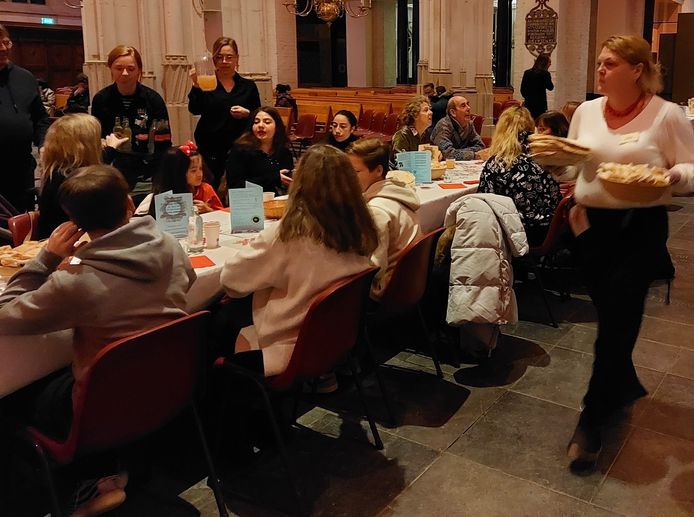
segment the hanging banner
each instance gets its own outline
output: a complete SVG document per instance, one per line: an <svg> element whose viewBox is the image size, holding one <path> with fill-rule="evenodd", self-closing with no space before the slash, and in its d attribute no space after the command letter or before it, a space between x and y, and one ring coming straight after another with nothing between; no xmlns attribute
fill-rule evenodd
<svg viewBox="0 0 694 517"><path fill-rule="evenodd" d="M540 54L546 54L550 55L556 47L557 41L557 26L558 14L552 8L547 6L548 0L537 0L537 5L529 11L526 17L525 45L531 54L536 57Z"/></svg>

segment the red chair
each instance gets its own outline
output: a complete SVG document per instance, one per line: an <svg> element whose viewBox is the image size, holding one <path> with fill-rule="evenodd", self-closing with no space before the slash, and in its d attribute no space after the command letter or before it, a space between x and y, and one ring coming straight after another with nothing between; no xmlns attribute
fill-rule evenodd
<svg viewBox="0 0 694 517"><path fill-rule="evenodd" d="M201 311L112 343L101 350L73 394L73 421L67 437L64 441L57 440L29 426L24 433L40 458L43 472L47 480L55 517L61 515L51 471L52 464L63 465L80 456L109 449L135 441L161 428L186 408L191 408L209 472L208 482L214 493L220 516L227 516L220 483L216 475L193 398L204 352L206 330L209 312Z"/></svg>
<svg viewBox="0 0 694 517"><path fill-rule="evenodd" d="M295 157L297 157L304 149L310 145L314 137L315 137L317 116L314 114L304 114L299 117L296 127L293 133L288 137Z"/></svg>
<svg viewBox="0 0 694 517"><path fill-rule="evenodd" d="M375 112L372 121L370 125L368 134L374 134L372 133L378 134L383 132L386 115L384 112Z"/></svg>
<svg viewBox="0 0 694 517"><path fill-rule="evenodd" d="M504 112L507 109L513 107L518 107L523 106L521 102L515 99L510 99L505 101L504 101L501 106L500 114Z"/></svg>
<svg viewBox="0 0 694 517"><path fill-rule="evenodd" d="M369 325L378 322L410 314L416 311L426 341L429 347L438 377L443 377L439 359L435 344L429 341L429 332L419 303L424 295L430 273L434 244L443 232L445 228L439 228L423 236L409 244L403 251L394 269L388 285L385 290L377 308L372 312L367 314L364 330L364 336L371 362L376 365L373 354L373 348L369 333ZM391 406L386 395L385 387L375 367L376 377L386 405L390 418L394 423L394 418Z"/></svg>
<svg viewBox="0 0 694 517"><path fill-rule="evenodd" d="M498 101L494 101L493 104L493 123L496 124L501 113L502 109L502 103Z"/></svg>
<svg viewBox="0 0 694 517"><path fill-rule="evenodd" d="M39 211L31 211L8 218L8 226L12 239L12 246L16 247L24 243L26 239L33 240L37 240L38 236L38 225Z"/></svg>
<svg viewBox="0 0 694 517"><path fill-rule="evenodd" d="M293 475L282 436L267 392L285 392L307 380L311 380L332 370L347 358L355 380L356 387L375 442L375 447L379 450L383 449L383 444L364 397L361 379L357 372L356 364L351 352L357 341L363 318L364 302L367 298L376 269L372 268L361 273L342 279L318 294L312 303L302 324L289 364L284 372L273 377L265 378L221 357L215 361L215 367L251 380L261 392L266 410L271 422L276 442L289 477L290 484L294 491L299 509L302 501L293 479Z"/></svg>
<svg viewBox="0 0 694 517"><path fill-rule="evenodd" d="M481 135L482 128L485 117L481 115L472 115L472 119L474 128L478 135Z"/></svg>
<svg viewBox="0 0 694 517"><path fill-rule="evenodd" d="M391 113L387 115L387 116L383 125L383 131L377 136L381 139L385 141L390 141L392 137L397 131L399 127L399 113Z"/></svg>
<svg viewBox="0 0 694 517"><path fill-rule="evenodd" d="M373 117L373 110L364 110L361 114L358 120L357 128L355 130L354 134L359 137L364 135L369 132L369 128L370 128Z"/></svg>

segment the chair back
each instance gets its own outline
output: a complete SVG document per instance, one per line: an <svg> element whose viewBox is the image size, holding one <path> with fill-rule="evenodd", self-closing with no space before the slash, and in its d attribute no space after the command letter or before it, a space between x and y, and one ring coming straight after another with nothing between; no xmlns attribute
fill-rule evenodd
<svg viewBox="0 0 694 517"><path fill-rule="evenodd" d="M493 104L493 122L496 123L502 111L502 102L498 101L494 101Z"/></svg>
<svg viewBox="0 0 694 517"><path fill-rule="evenodd" d="M368 130L371 124L373 117L373 110L363 110L358 120L357 128L363 130Z"/></svg>
<svg viewBox="0 0 694 517"><path fill-rule="evenodd" d="M365 300L367 299L372 281L377 269L373 268L340 280L319 293L313 301L303 322L289 364L284 372L274 377L267 379L269 387L276 390L288 389L295 381L314 378L329 371L342 361L355 344L361 327Z"/></svg>
<svg viewBox="0 0 694 517"><path fill-rule="evenodd" d="M12 246L15 247L19 246L27 240L37 240L38 234L38 225L39 211L30 211L12 217L8 219L8 228L12 237Z"/></svg>
<svg viewBox="0 0 694 517"><path fill-rule="evenodd" d="M375 133L380 133L383 131L385 118L386 118L386 113L378 111L374 113L369 129L370 132Z"/></svg>
<svg viewBox="0 0 694 517"><path fill-rule="evenodd" d="M531 247L529 251L531 255L538 256L543 256L556 248L561 237L568 232L570 228L569 223L569 211L573 204L573 191L569 191L561 200L557 206L552 217L547 234L543 242L539 246Z"/></svg>
<svg viewBox="0 0 694 517"><path fill-rule="evenodd" d="M278 112L285 126L286 132L289 133L291 126L293 122L293 111L294 111L292 107L288 107L276 106L275 108Z"/></svg>
<svg viewBox="0 0 694 517"><path fill-rule="evenodd" d="M314 114L305 114L300 116L299 116L296 128L293 136L298 139L313 139L315 135L317 116Z"/></svg>
<svg viewBox="0 0 694 517"><path fill-rule="evenodd" d="M504 112L507 109L511 107L521 106L523 104L518 100L514 99L511 99L504 101L501 106L501 109L500 114Z"/></svg>
<svg viewBox="0 0 694 517"><path fill-rule="evenodd" d="M433 246L445 228L439 228L423 236L409 244L404 250L394 269L388 285L383 293L378 310L375 317L379 319L404 313L416 306L423 296L426 289L430 268Z"/></svg>
<svg viewBox="0 0 694 517"><path fill-rule="evenodd" d="M191 402L203 355L209 311L203 311L172 321L109 344L97 354L92 365L73 390L73 422L66 442L57 442L33 428L28 429L32 435L57 462L66 463L78 454L111 448L145 436L166 424Z"/></svg>
<svg viewBox="0 0 694 517"><path fill-rule="evenodd" d="M392 137L396 133L398 129L399 123L399 113L391 113L387 115L387 116L383 125L383 129L382 133L386 136Z"/></svg>
<svg viewBox="0 0 694 517"><path fill-rule="evenodd" d="M482 134L481 133L483 124L485 117L481 115L472 115L472 119L474 128L478 135Z"/></svg>

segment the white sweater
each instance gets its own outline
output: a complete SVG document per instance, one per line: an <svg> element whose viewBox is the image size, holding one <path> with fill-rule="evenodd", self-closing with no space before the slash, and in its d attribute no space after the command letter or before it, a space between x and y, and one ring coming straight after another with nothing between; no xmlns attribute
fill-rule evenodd
<svg viewBox="0 0 694 517"><path fill-rule="evenodd" d="M605 97L582 103L573 115L568 137L592 149L592 157L583 167L576 184L575 195L578 202L588 207L601 208L631 208L637 205L616 198L603 189L601 181L595 174L600 162L647 164L680 171L683 179L671 189L676 193L694 192L694 131L679 107L654 95L642 112L630 122L617 129L609 129L603 115ZM637 206L658 206L670 202L670 189L659 200Z"/></svg>
<svg viewBox="0 0 694 517"><path fill-rule="evenodd" d="M228 296L239 298L253 293L253 312L254 332L244 332L244 337L258 342L251 342L251 348L262 348L265 376L272 376L283 372L288 366L301 326L311 304L317 294L338 280L365 270L370 267L370 258L351 253L340 253L305 238L288 242L280 241L278 235L280 225L275 225L262 231L254 241L226 263L221 274L221 282Z"/></svg>

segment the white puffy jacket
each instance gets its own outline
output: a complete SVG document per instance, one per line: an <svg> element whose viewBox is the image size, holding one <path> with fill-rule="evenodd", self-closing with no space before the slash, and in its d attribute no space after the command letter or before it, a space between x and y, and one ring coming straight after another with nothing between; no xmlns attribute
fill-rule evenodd
<svg viewBox="0 0 694 517"><path fill-rule="evenodd" d="M501 324L516 322L518 318L516 301L513 289L513 274L510 257L525 255L529 248L524 229L513 201L508 197L492 194L470 194L462 197L450 205L445 216L445 226L456 225L451 250L451 263L447 314L446 318L449 325L459 326L469 322Z"/></svg>

